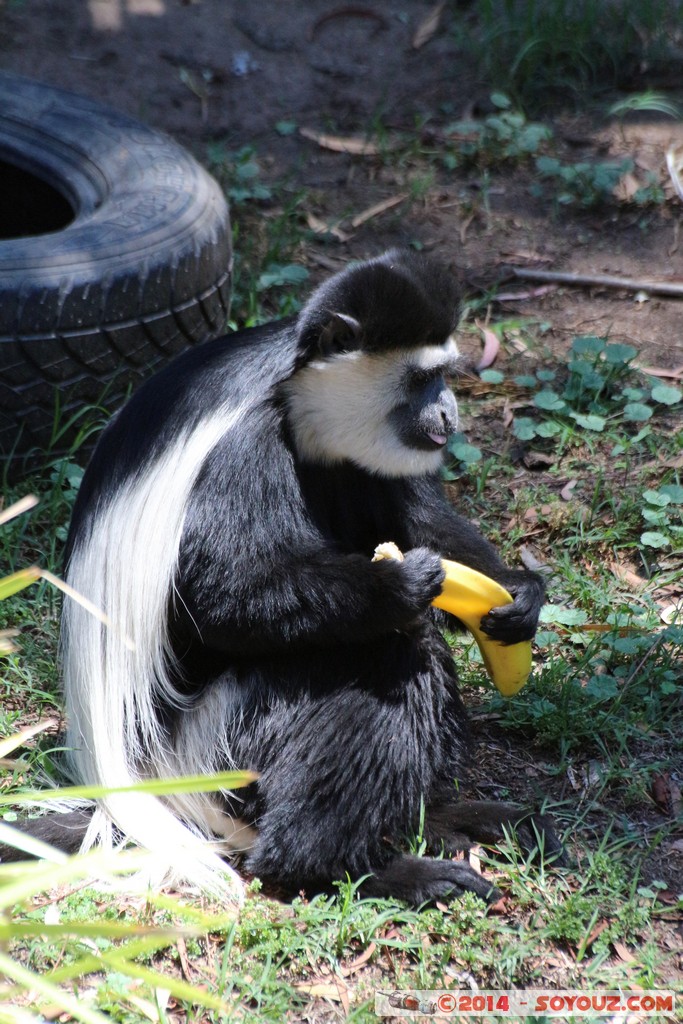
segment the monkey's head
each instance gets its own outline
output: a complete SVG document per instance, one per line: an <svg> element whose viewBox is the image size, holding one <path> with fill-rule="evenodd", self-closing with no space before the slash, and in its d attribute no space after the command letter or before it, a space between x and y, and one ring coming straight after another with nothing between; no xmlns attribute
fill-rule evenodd
<svg viewBox="0 0 683 1024"><path fill-rule="evenodd" d="M371 472L386 476L420 475L438 470L447 438L457 427L457 404L445 378L458 368L458 351L452 336L458 318L458 294L452 277L444 269L416 253L393 250L376 259L349 267L315 292L298 317L297 368L285 387L289 421L299 455L306 460L328 465L348 460Z"/></svg>

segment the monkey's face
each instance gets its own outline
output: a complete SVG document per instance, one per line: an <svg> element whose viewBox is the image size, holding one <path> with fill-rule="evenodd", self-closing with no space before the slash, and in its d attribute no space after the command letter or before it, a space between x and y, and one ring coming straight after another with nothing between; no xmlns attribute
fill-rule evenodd
<svg viewBox="0 0 683 1024"><path fill-rule="evenodd" d="M446 378L457 366L457 348L451 338L443 344L374 353L360 349L336 353L314 360L296 372L286 385L288 417L299 456L307 460L328 465L348 460L373 473L390 477L426 474L439 470L447 437L457 429L457 405Z"/></svg>

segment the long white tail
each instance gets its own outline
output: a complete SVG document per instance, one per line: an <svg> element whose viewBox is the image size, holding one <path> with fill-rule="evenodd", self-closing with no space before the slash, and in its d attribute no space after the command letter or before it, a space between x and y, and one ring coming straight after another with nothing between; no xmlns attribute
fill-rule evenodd
<svg viewBox="0 0 683 1024"><path fill-rule="evenodd" d="M171 683L169 668L173 663L167 619L187 501L194 482L206 456L221 437L245 414L246 404L214 415L177 441L158 459L113 494L96 512L86 533L75 540L67 582L108 616L112 627L107 627L73 600L65 599L62 628L64 684L68 726L67 739L73 773L83 783L117 787L152 778L191 770L178 764L157 714L158 698L181 707L182 701ZM235 896L237 876L206 843L212 827L208 800L201 796L182 800L191 825L183 824L160 799L143 794L112 794L100 803L85 843L112 843L112 823L125 836L154 853L159 877L186 881L218 894Z"/></svg>

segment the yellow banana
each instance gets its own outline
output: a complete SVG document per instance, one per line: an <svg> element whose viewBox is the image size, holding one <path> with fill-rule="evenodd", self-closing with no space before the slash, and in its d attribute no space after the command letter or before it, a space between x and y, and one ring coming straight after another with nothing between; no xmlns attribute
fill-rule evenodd
<svg viewBox="0 0 683 1024"><path fill-rule="evenodd" d="M531 643L527 641L505 646L489 636L480 629L481 618L493 608L511 603L513 599L507 590L495 581L475 570L459 563L443 559L442 564L446 575L441 594L432 602L435 606L443 609L459 618L476 639L488 674L501 694L505 696L512 696L523 687L531 671L532 659ZM379 546L375 549L374 560L389 558L403 560L403 555L396 545L390 542Z"/></svg>

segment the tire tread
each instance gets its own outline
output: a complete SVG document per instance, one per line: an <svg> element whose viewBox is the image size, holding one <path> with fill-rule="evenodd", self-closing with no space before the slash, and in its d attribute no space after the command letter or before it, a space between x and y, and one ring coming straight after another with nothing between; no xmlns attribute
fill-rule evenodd
<svg viewBox="0 0 683 1024"><path fill-rule="evenodd" d="M0 454L25 454L51 445L56 401L67 417L85 404L104 402L113 411L139 381L185 348L225 330L230 302L232 255L228 207L218 185L188 152L168 137L94 101L0 71L0 147L6 160L14 152L17 162L53 185L77 191L78 212L72 224L53 234L0 241ZM73 438L65 435L62 445L66 451Z"/></svg>

